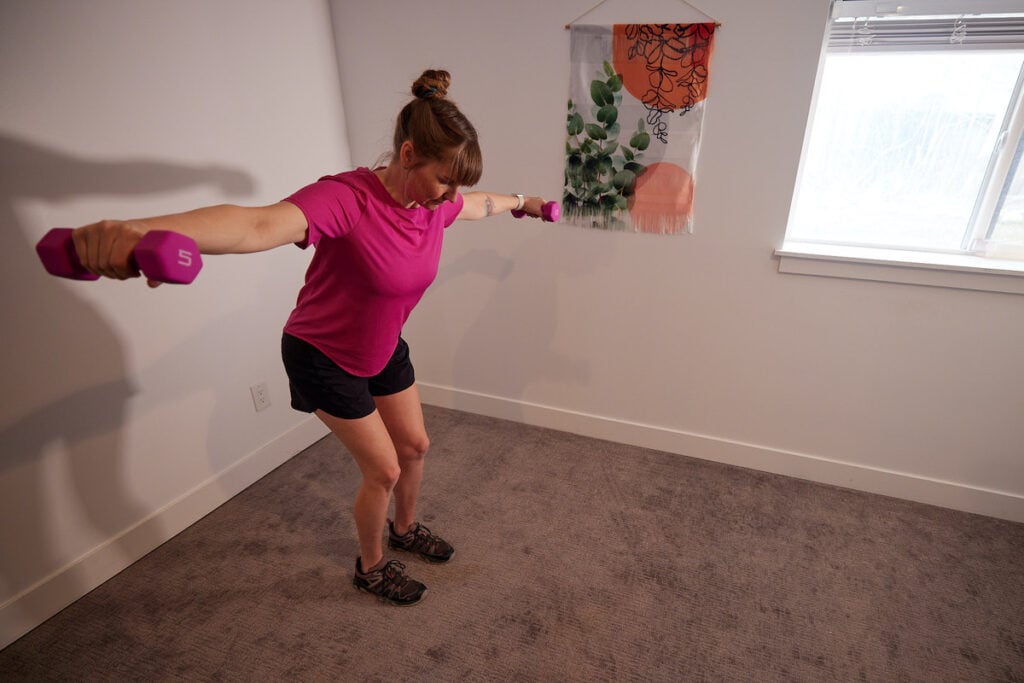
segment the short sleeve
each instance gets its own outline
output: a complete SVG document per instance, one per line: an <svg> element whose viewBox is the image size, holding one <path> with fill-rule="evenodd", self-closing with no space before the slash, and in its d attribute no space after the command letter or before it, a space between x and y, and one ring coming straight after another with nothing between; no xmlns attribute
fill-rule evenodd
<svg viewBox="0 0 1024 683"><path fill-rule="evenodd" d="M325 177L297 191L285 199L299 208L305 216L308 224L308 232L305 240L296 244L302 249L317 244L322 237L334 238L343 236L357 223L364 210L366 203L365 194L345 181L342 175Z"/></svg>
<svg viewBox="0 0 1024 683"><path fill-rule="evenodd" d="M461 212L464 206L464 199L461 193L456 195L456 199L452 202L443 204L439 210L444 210L443 223L446 228L453 224Z"/></svg>

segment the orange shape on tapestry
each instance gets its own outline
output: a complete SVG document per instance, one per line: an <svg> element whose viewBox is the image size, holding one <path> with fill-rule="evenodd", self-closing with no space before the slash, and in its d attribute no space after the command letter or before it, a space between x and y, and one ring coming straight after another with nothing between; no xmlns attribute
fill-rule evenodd
<svg viewBox="0 0 1024 683"><path fill-rule="evenodd" d="M613 65L616 72L621 75L627 91L650 108L663 111L688 110L707 96L708 71L713 45L714 23L702 24L615 24L613 31Z"/></svg>
<svg viewBox="0 0 1024 683"><path fill-rule="evenodd" d="M676 164L668 162L658 162L648 166L645 172L638 178L634 193L628 200L628 210L634 225L640 232L654 233L673 232L677 220L681 218L688 220L692 212L694 183L691 174Z"/></svg>

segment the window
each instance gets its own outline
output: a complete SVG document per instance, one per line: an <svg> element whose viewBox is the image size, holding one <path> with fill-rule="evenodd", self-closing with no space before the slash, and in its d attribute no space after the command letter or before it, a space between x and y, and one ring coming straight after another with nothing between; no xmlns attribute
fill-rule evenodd
<svg viewBox="0 0 1024 683"><path fill-rule="evenodd" d="M899 4L860 0L834 0L814 103L782 255L873 256L880 263L897 261L907 265L1017 271L1024 276L1024 113L1024 0L905 0Z"/></svg>

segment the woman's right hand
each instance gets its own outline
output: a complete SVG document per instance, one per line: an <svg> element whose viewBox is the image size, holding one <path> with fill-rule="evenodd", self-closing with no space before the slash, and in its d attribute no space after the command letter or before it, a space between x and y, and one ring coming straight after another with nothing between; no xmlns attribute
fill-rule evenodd
<svg viewBox="0 0 1024 683"><path fill-rule="evenodd" d="M139 277L141 274L132 256L134 249L147 230L139 223L131 221L103 220L74 230L72 236L78 259L84 268L95 275L122 280ZM151 280L150 286L156 286Z"/></svg>

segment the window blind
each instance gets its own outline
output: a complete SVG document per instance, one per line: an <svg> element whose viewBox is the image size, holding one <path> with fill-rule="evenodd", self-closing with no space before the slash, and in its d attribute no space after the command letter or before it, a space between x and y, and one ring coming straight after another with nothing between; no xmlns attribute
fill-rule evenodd
<svg viewBox="0 0 1024 683"><path fill-rule="evenodd" d="M1024 49L1024 3L1016 2L973 0L952 0L891 3L860 0L835 0L829 30L828 46L830 50L901 51L919 49L927 50L964 48L971 49Z"/></svg>

